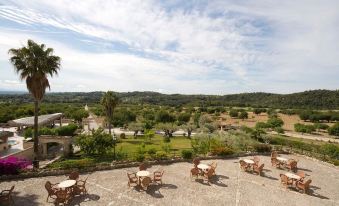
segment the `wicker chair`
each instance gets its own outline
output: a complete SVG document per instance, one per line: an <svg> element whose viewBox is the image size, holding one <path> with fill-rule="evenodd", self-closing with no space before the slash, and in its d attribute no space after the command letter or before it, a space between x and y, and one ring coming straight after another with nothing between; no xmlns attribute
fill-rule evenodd
<svg viewBox="0 0 339 206"><path fill-rule="evenodd" d="M212 163L208 165L214 170L214 174L212 175L215 175L215 173L217 166L217 162L212 162Z"/></svg>
<svg viewBox="0 0 339 206"><path fill-rule="evenodd" d="M253 168L253 172L257 173L259 173L257 174L261 176L262 170L263 172L264 164L262 164L259 166L255 164L254 164Z"/></svg>
<svg viewBox="0 0 339 206"><path fill-rule="evenodd" d="M85 195L89 193L87 193L86 185L86 181L87 183L88 175L85 180L78 180L77 183L74 187L74 191L76 195L80 195L83 194Z"/></svg>
<svg viewBox="0 0 339 206"><path fill-rule="evenodd" d="M6 203L8 205L13 205L14 203L14 201L12 197L12 193L14 189L15 186L12 186L11 189L7 190L5 190L1 191L0 196L0 205L2 205L2 203Z"/></svg>
<svg viewBox="0 0 339 206"><path fill-rule="evenodd" d="M148 170L147 169L147 167L145 163L141 163L139 166L139 170L142 171Z"/></svg>
<svg viewBox="0 0 339 206"><path fill-rule="evenodd" d="M278 157L278 153L276 151L272 151L271 156L271 158L275 158Z"/></svg>
<svg viewBox="0 0 339 206"><path fill-rule="evenodd" d="M302 178L298 181L304 182L303 181L306 175L305 174L303 171L298 171L296 174Z"/></svg>
<svg viewBox="0 0 339 206"><path fill-rule="evenodd" d="M59 205L61 204L66 205L68 204L72 197L72 195L66 190L58 190L56 193L55 205Z"/></svg>
<svg viewBox="0 0 339 206"><path fill-rule="evenodd" d="M208 184L210 181L209 181L212 176L213 176L215 172L213 168L209 168L211 169L208 169L208 171L204 173L204 177L206 181L207 179Z"/></svg>
<svg viewBox="0 0 339 206"><path fill-rule="evenodd" d="M192 178L193 177L197 177L195 178L199 177L200 171L197 167L195 167L191 169L190 174L191 180Z"/></svg>
<svg viewBox="0 0 339 206"><path fill-rule="evenodd" d="M308 194L309 189L310 187L310 183L313 181L310 179L308 180L303 182L299 181L297 181L296 186L296 187L304 192L304 193Z"/></svg>
<svg viewBox="0 0 339 206"><path fill-rule="evenodd" d="M252 166L248 164L243 160L241 160L239 161L240 167L243 171L249 171L251 167Z"/></svg>
<svg viewBox="0 0 339 206"><path fill-rule="evenodd" d="M138 184L138 178L135 172L133 173L127 173L128 179L128 186L131 187L131 184L135 184L136 187Z"/></svg>
<svg viewBox="0 0 339 206"><path fill-rule="evenodd" d="M255 165L259 165L260 159L260 158L256 156L253 158L254 164Z"/></svg>
<svg viewBox="0 0 339 206"><path fill-rule="evenodd" d="M150 177L144 177L141 181L141 187L145 190L147 190L148 186L152 183L152 181Z"/></svg>
<svg viewBox="0 0 339 206"><path fill-rule="evenodd" d="M275 157L271 157L271 161L272 165L273 166L277 168L280 168L281 166L281 162Z"/></svg>
<svg viewBox="0 0 339 206"><path fill-rule="evenodd" d="M198 165L200 164L200 159L198 158L194 158L193 160L193 164L197 166Z"/></svg>
<svg viewBox="0 0 339 206"><path fill-rule="evenodd" d="M56 199L56 193L58 190L58 188L54 187L58 184L53 184L49 181L48 180L45 184L45 187L48 193L48 195L46 201L47 203L48 201L48 199L51 198Z"/></svg>
<svg viewBox="0 0 339 206"><path fill-rule="evenodd" d="M298 171L297 170L297 161L293 159L289 159L285 167L289 170L293 171L294 172Z"/></svg>
<svg viewBox="0 0 339 206"><path fill-rule="evenodd" d="M292 185L293 185L293 180L291 180L284 174L280 174L281 182L281 184L285 186L287 188Z"/></svg>
<svg viewBox="0 0 339 206"><path fill-rule="evenodd" d="M69 175L69 179L72 180L78 180L79 178L79 172L75 171L72 171Z"/></svg>
<svg viewBox="0 0 339 206"><path fill-rule="evenodd" d="M156 182L160 182L161 186L162 184L162 177L164 173L164 170L160 170L162 171L155 171L153 174L153 182L158 183Z"/></svg>

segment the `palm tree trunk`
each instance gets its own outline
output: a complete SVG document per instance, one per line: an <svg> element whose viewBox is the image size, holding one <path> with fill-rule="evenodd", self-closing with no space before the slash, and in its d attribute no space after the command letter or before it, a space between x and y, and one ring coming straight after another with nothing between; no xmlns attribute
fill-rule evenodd
<svg viewBox="0 0 339 206"><path fill-rule="evenodd" d="M38 124L39 108L39 102L40 101L36 100L34 102L34 149L35 157L38 158L39 156L39 147L38 130Z"/></svg>

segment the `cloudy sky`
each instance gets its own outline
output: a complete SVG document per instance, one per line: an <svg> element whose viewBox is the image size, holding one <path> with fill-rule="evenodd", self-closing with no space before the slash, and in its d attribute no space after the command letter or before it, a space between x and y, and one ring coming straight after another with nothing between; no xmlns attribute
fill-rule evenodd
<svg viewBox="0 0 339 206"><path fill-rule="evenodd" d="M8 49L23 46L29 38L55 49L55 54L62 58L62 67L58 76L50 80L52 92L63 91L94 91L103 90L126 91L155 91L164 93L205 94L224 94L244 92L260 92L289 93L314 89L339 89L339 0L286 0L282 1L270 0L212 0L206 1L172 0L168 1L136 0L127 1L91 0L55 0L51 1L31 0L0 0L0 90L25 90L25 85L21 82L9 62Z"/></svg>

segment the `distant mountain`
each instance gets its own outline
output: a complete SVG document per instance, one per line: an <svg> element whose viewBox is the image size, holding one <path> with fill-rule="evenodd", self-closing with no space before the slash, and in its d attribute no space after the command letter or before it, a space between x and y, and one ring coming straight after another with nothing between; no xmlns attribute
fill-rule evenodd
<svg viewBox="0 0 339 206"><path fill-rule="evenodd" d="M339 90L312 90L303 92L288 94L276 94L259 92L255 93L247 93L224 95L201 95L163 94L155 92L128 92L116 93L124 103L133 104L148 104L174 106L181 106L185 105L194 106L242 106L261 107L282 108L305 109L339 109ZM66 92L62 93L48 93L44 99L44 102L53 103L59 102L76 103L99 103L102 96L103 92ZM12 93L2 94L0 93L0 102L15 102L20 103L31 102L32 100L29 94L25 93Z"/></svg>

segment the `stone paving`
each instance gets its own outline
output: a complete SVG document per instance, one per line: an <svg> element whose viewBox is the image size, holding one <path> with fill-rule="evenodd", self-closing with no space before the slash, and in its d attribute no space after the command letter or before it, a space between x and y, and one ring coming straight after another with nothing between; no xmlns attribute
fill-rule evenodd
<svg viewBox="0 0 339 206"><path fill-rule="evenodd" d="M339 171L338 167L331 166L325 163L308 159L300 156L293 156L283 155L299 159L298 168L307 174L307 179L311 177L312 181L310 195L303 194L292 189L286 189L280 185L279 174L288 171L273 168L270 163L270 157L264 156L260 156L261 162L265 163L264 175L260 176L253 174L240 171L238 161L240 159L216 160L218 164L216 175L211 184L209 185L199 180L191 180L189 174L192 164L188 163L178 163L162 166L153 166L147 170L154 171L160 167L165 170L163 179L164 185L159 185L151 186L147 192L140 190L127 187L127 179L126 170L137 170L137 168L121 169L106 171L100 171L81 175L81 180L89 174L87 187L89 195L79 197L75 197L69 205L79 205L83 206L120 205L140 206L147 205L174 205L178 206L185 205L233 205L237 206L254 205L262 206L269 205L285 206L296 205L314 206L323 205L339 205ZM15 191L14 195L15 205L23 206L48 205L53 205L52 201L46 202L47 194L44 185L47 180L56 183L65 180L66 176L51 176L40 178L34 178L16 181L0 182L0 189L6 189L15 184ZM202 161L208 163L213 160Z"/></svg>

